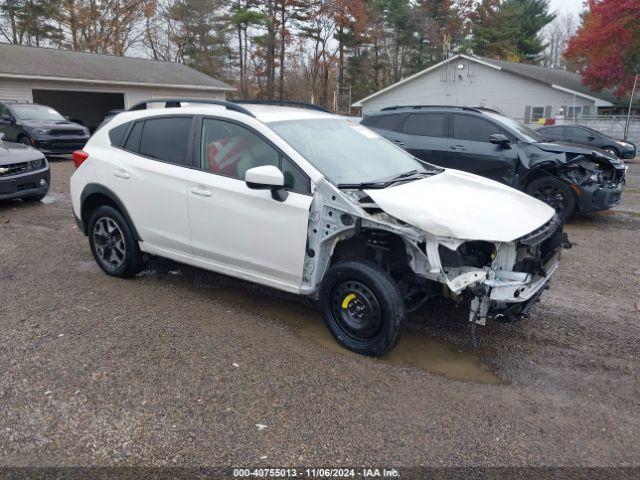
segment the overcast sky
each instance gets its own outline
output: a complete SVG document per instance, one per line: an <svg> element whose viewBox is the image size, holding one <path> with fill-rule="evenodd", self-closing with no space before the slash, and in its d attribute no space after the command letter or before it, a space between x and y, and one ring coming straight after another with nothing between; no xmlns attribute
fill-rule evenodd
<svg viewBox="0 0 640 480"><path fill-rule="evenodd" d="M572 13L576 15L580 13L583 9L584 0L550 0L551 11L556 11L560 14L567 12Z"/></svg>

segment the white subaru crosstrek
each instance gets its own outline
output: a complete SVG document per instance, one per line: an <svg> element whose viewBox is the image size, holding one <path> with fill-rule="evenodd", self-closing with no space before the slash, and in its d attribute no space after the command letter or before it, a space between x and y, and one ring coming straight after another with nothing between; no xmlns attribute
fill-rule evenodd
<svg viewBox="0 0 640 480"><path fill-rule="evenodd" d="M146 108L150 100L116 116L103 125L73 158L77 168L71 180L73 210L80 229L89 237L90 248L100 268L109 275L128 278L139 272L151 254L279 289L317 298L327 326L339 344L364 355L383 355L395 346L405 325L407 312L419 307L428 299L442 294L470 305L469 325L484 324L487 318L512 319L526 313L537 300L558 266L560 251L567 240L553 208L517 190L476 175L423 163L372 131L348 119L315 109L218 101L205 102L166 100L168 108Z"/></svg>

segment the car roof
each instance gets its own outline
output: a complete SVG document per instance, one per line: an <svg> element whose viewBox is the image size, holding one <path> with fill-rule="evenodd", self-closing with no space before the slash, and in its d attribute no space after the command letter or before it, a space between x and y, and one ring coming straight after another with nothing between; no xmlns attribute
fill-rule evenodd
<svg viewBox="0 0 640 480"><path fill-rule="evenodd" d="M334 114L311 109L284 106L264 105L260 104L242 103L242 106L254 114L256 118L266 123L288 120L318 119L329 118L343 118Z"/></svg>
<svg viewBox="0 0 640 480"><path fill-rule="evenodd" d="M245 109L261 122L266 123L289 120L319 119L328 118L343 118L341 116L316 110L304 108L280 106L243 103L240 106ZM197 104L195 102L184 106L176 107L154 108L124 111L116 115L123 120L130 120L152 116L171 115L193 115L214 114L218 115L222 112L228 112L227 108L223 105L205 104Z"/></svg>

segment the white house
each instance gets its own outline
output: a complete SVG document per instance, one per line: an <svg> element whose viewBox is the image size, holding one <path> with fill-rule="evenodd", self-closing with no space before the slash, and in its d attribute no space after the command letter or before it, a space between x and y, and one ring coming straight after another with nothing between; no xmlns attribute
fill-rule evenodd
<svg viewBox="0 0 640 480"><path fill-rule="evenodd" d="M534 65L522 64L459 54L419 72L354 103L352 107L361 107L363 114L379 110L383 107L409 105L458 105L487 107L497 110L508 116L529 123L537 122L541 119L560 116L572 119L587 115L595 115L606 110L611 111L623 103L609 91L594 92L581 83L579 75L567 71L550 69Z"/></svg>
<svg viewBox="0 0 640 480"><path fill-rule="evenodd" d="M71 118L79 119L87 126L95 128L110 109L127 108L140 101L152 98L188 98L225 99L225 93L236 89L214 78L178 63L52 49L10 45L0 43L0 100L19 100L40 103L52 107Z"/></svg>

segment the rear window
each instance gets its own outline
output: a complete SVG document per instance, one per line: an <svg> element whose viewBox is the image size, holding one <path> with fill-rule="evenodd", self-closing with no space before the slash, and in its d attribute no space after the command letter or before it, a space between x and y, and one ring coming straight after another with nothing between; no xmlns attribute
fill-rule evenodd
<svg viewBox="0 0 640 480"><path fill-rule="evenodd" d="M403 132L407 134L436 137L442 137L446 136L447 113L419 113L417 114L410 114L404 123L403 128Z"/></svg>
<svg viewBox="0 0 640 480"><path fill-rule="evenodd" d="M123 124L110 130L108 134L110 139L111 144L115 146L122 146L124 141L124 137L130 125L129 121L128 123Z"/></svg>
<svg viewBox="0 0 640 480"><path fill-rule="evenodd" d="M165 117L145 120L140 141L139 154L159 160L181 165L191 165L190 159L187 156L187 147L189 142L192 117Z"/></svg>

